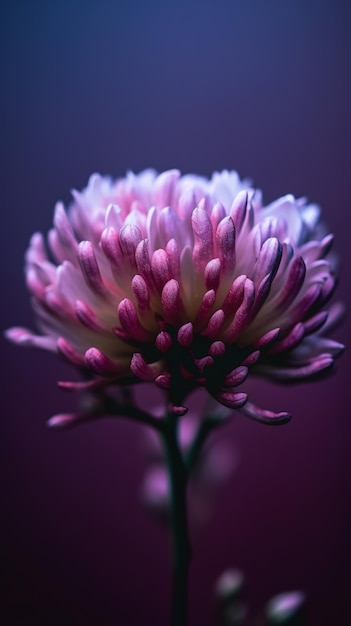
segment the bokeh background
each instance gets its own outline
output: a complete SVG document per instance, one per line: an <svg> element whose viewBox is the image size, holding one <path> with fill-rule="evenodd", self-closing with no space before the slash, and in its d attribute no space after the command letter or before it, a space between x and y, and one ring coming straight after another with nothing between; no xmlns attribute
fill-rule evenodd
<svg viewBox="0 0 351 626"><path fill-rule="evenodd" d="M23 276L23 255L32 231L48 231L57 198L69 203L71 187L82 188L93 171L118 176L150 166L160 170L173 167L206 175L223 168L236 169L263 190L266 202L288 192L305 196L321 205L335 238L342 269L338 297L350 303L350 113L351 107L350 2L346 0L314 1L211 0L51 1L2 0L1 7L1 284L1 329L14 325L33 327L33 318ZM74 408L75 400L56 388L56 379L68 379L72 371L51 355L18 349L2 340L2 428L4 499L2 542L5 556L6 600L0 607L5 626L168 625L170 596L168 535L147 516L140 503L140 487L146 467L142 428L122 421L107 421L62 433L48 431L44 421L54 413ZM350 626L350 513L351 425L348 398L350 355L347 351L340 361L335 375L326 381L287 388L259 384L257 396L275 408L292 410L294 417L289 425L272 430L237 415L222 434L240 455L240 463L230 482L220 491L211 521L193 535L194 557L191 574L191 626L209 626L214 582L227 566L244 570L249 598L254 615L274 593L301 588L308 595L309 626ZM346 321L334 337L350 344L350 331Z"/></svg>

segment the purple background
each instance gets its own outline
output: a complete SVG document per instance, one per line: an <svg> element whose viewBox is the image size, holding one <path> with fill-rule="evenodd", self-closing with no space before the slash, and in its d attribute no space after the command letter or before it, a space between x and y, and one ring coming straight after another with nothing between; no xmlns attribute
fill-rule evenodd
<svg viewBox="0 0 351 626"><path fill-rule="evenodd" d="M69 201L71 187L82 188L93 170L116 176L151 165L160 170L173 167L208 175L215 169L234 168L263 189L266 202L288 192L306 196L322 205L325 219L334 231L343 269L337 297L350 302L350 109L350 3L345 0L272 2L220 0L192 2L147 1L1 2L2 44L2 125L1 329L14 325L34 326L23 276L23 255L32 231L49 229L55 200ZM164 626L169 620L169 559L167 535L144 512L137 497L145 466L141 429L130 423L107 421L63 433L51 432L44 425L50 415L74 407L74 400L56 388L56 379L68 379L72 371L49 354L20 350L2 340L2 432L5 486L4 542L10 612L1 622L7 625L91 626L103 624ZM245 572L251 605L257 611L273 594L300 587L308 593L310 626L351 625L348 595L350 587L350 417L347 401L351 353L346 352L334 377L322 382L288 388L260 385L256 393L268 405L293 411L294 420L286 427L271 429L237 416L223 433L240 451L241 462L234 476L219 494L213 520L193 538L195 554L191 574L191 626L208 626L214 581L225 567L239 567ZM345 322L335 337L350 344L350 330Z"/></svg>

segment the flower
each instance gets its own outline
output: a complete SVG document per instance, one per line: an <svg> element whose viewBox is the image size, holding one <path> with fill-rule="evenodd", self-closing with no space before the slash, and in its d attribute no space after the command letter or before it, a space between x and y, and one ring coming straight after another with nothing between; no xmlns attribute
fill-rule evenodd
<svg viewBox="0 0 351 626"><path fill-rule="evenodd" d="M171 404L181 412L187 394L201 385L220 403L241 410L259 421L281 423L291 418L287 412L276 413L256 407L238 387L250 373L284 381L307 379L326 372L343 348L340 344L324 337L325 332L338 314L338 309L327 310L326 306L335 286L335 264L329 252L334 238L323 230L317 206L287 195L266 206L262 204L261 193L254 190L233 171L214 173L211 179L193 175L181 176L177 169L158 174L150 169L136 175L131 172L116 181L94 174L82 192L73 191L73 201L67 212L61 202L55 206L54 227L48 234L47 251L42 234L34 233L26 257L26 277L41 334L37 335L24 328L13 328L6 332L9 339L20 345L35 346L63 354L71 363L90 374L90 382L66 384L74 388L95 388L109 384L125 385L140 381L152 382L168 392Z"/></svg>

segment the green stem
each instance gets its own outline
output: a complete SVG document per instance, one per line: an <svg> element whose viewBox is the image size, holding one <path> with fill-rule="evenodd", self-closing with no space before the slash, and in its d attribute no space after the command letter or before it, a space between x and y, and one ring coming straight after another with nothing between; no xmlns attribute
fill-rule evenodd
<svg viewBox="0 0 351 626"><path fill-rule="evenodd" d="M103 407L101 410L101 414L106 412L117 417L126 418L139 422L152 427L156 430L161 430L161 421L153 416L132 404L121 404L119 403L109 396L105 396Z"/></svg>
<svg viewBox="0 0 351 626"><path fill-rule="evenodd" d="M170 485L170 520L172 543L172 571L173 575L172 626L187 626L188 598L188 573L191 555L191 551L188 533L187 506L187 472L179 444L177 431L178 419L174 414L170 413L164 423L164 427L162 431L163 439L167 462Z"/></svg>
<svg viewBox="0 0 351 626"><path fill-rule="evenodd" d="M195 466L197 462L203 447L211 432L221 424L218 419L209 417L203 420L200 425L190 448L186 456L185 461L188 473L190 474Z"/></svg>

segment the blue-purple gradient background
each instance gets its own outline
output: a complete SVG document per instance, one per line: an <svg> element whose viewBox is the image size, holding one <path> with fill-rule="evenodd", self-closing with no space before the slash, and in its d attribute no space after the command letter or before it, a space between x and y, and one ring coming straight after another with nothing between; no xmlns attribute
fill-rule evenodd
<svg viewBox="0 0 351 626"><path fill-rule="evenodd" d="M31 232L50 228L55 200L69 201L71 187L82 188L93 170L115 176L152 166L160 170L173 167L208 175L215 169L234 168L263 189L266 202L288 192L306 196L322 205L325 218L335 234L343 270L337 296L350 302L350 46L350 2L200 0L196 2L22 1L1 2L2 51L1 284L1 329L15 324L33 327L33 318L23 278L23 257ZM8 626L76 626L149 624L163 626L168 623L170 592L168 538L144 512L137 497L146 462L140 429L132 424L108 421L63 433L49 432L44 423L51 414L74 407L74 400L56 388L56 380L68 378L72 371L49 354L20 350L2 341L2 421L5 467L5 523L4 538L10 614L1 622ZM191 626L208 626L214 581L225 567L239 566L246 573L249 597L255 611L274 593L300 587L308 593L310 626L346 626L350 624L350 446L351 426L347 392L351 358L346 351L335 376L323 382L286 388L260 384L257 392L263 403L293 412L293 421L285 427L270 429L237 416L223 434L240 450L241 463L234 477L220 493L211 523L194 537L195 556L191 574ZM335 337L350 343L349 327L345 323Z"/></svg>

